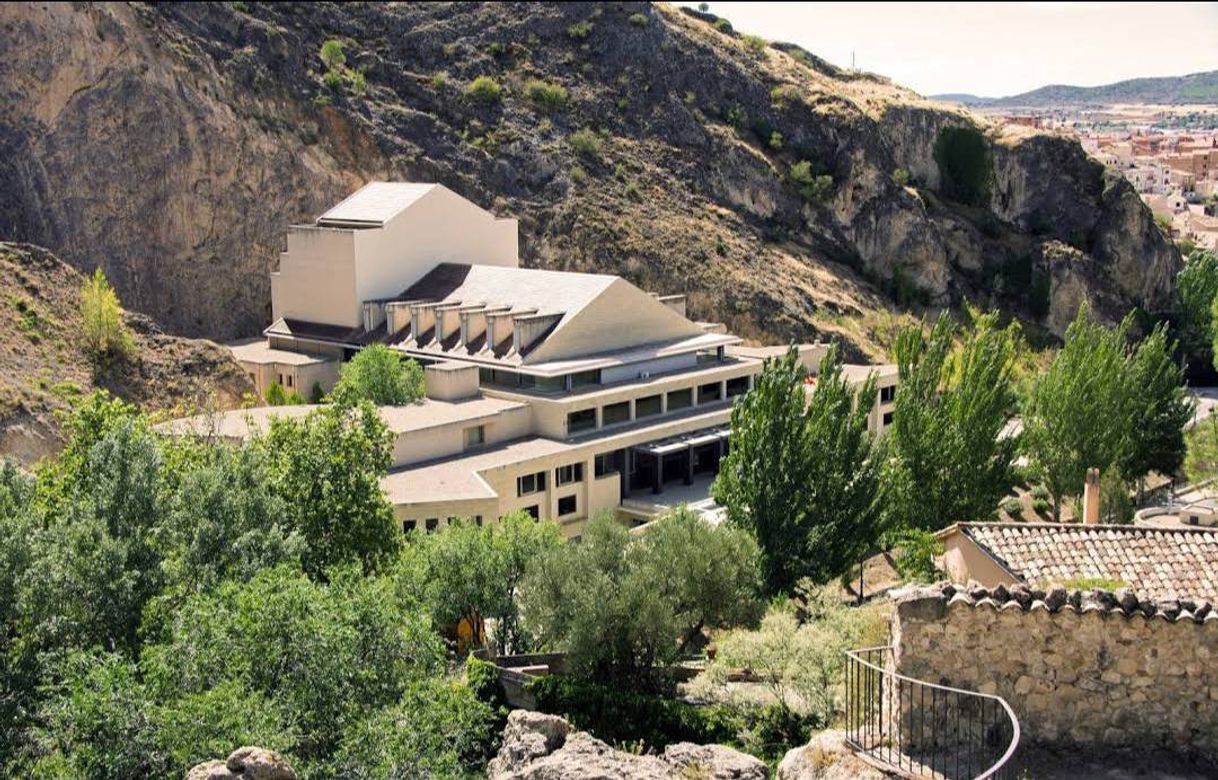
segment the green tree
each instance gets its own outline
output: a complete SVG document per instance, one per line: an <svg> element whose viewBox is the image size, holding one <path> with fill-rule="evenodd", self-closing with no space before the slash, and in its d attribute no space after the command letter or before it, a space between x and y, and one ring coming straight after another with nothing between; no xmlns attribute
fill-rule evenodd
<svg viewBox="0 0 1218 780"><path fill-rule="evenodd" d="M394 521L392 509L380 487L380 479L386 474L391 460L392 436L374 408L366 402L353 407L342 405L323 406L302 418L273 417L269 432L260 441L269 472L270 485L287 507L285 517L288 528L299 533L308 545L303 553L304 569L314 576L323 576L327 568L339 563L358 562L371 571L389 562L400 546L401 535Z"/></svg>
<svg viewBox="0 0 1218 780"><path fill-rule="evenodd" d="M730 587L720 581L744 573L748 582L748 562L756 558L747 545L731 544L741 540L740 532L722 526L692 532L687 520L677 519L676 526L653 539L649 533L636 537L609 515L600 515L588 523L579 545L566 545L546 551L530 566L520 589L523 619L540 646L566 650L575 675L595 681L618 684L640 690L654 689L664 683L659 672L678 655L678 640L689 635L700 624L715 626L741 618L742 605L725 605L712 589ZM689 541L708 541L708 550L695 549Z"/></svg>
<svg viewBox="0 0 1218 780"><path fill-rule="evenodd" d="M1186 479L1193 483L1218 476L1218 415L1210 415L1193 426L1186 434L1186 456L1183 468Z"/></svg>
<svg viewBox="0 0 1218 780"><path fill-rule="evenodd" d="M712 488L714 498L726 508L729 521L751 532L760 546L765 584L771 592L787 592L804 576L823 583L843 573L878 539L882 507L881 472L885 458L883 440L874 438L867 432L867 418L877 397L874 377L855 392L843 374L835 345L824 359L810 400L805 391L805 373L793 348L782 358L767 361L752 390L732 408L733 445Z"/></svg>
<svg viewBox="0 0 1218 780"><path fill-rule="evenodd" d="M565 544L557 526L551 522L539 523L522 511L503 516L499 522L481 526L465 521L453 523L435 534L414 535L397 571L402 585L427 606L437 626L452 626L463 619L476 629L486 620L492 620L495 649L500 654L529 651L528 640L521 627L517 605L518 587L530 562Z"/></svg>
<svg viewBox="0 0 1218 780"><path fill-rule="evenodd" d="M1218 296L1218 254L1197 250L1187 257L1185 264L1177 277L1177 293L1179 300L1179 341L1185 353L1196 359L1211 360L1213 355L1212 344L1214 334L1212 309Z"/></svg>
<svg viewBox="0 0 1218 780"><path fill-rule="evenodd" d="M1168 340L1166 327L1161 324L1138 344L1128 361L1126 380L1128 402L1126 444L1118 465L1122 476L1127 483L1138 483L1140 493L1143 477L1152 470L1167 475L1177 474L1184 462L1186 451L1183 428L1193 416L1193 406L1183 384L1183 368L1172 358L1177 346Z"/></svg>
<svg viewBox="0 0 1218 780"><path fill-rule="evenodd" d="M341 70L346 64L345 46L340 40L331 38L323 42L318 55L329 71Z"/></svg>
<svg viewBox="0 0 1218 780"><path fill-rule="evenodd" d="M889 431L892 455L890 526L934 531L954 522L988 518L1016 481L1012 465L1017 454L1016 439L999 436L1014 414L1015 400L1012 377L1015 348L1012 332L998 327L996 313L976 316L973 326L961 333L947 314L940 316L927 337L919 326L904 329L893 346L899 372L892 425Z"/></svg>
<svg viewBox="0 0 1218 780"><path fill-rule="evenodd" d="M99 267L83 284L80 292L81 300L80 307L85 349L96 362L112 358L124 358L134 350L134 342L123 321L123 312L117 295L109 284L103 271Z"/></svg>
<svg viewBox="0 0 1218 780"><path fill-rule="evenodd" d="M1081 495L1086 469L1094 467L1104 470L1121 460L1125 444L1130 406L1126 399L1125 342L1129 324L1128 319L1117 328L1110 329L1092 321L1085 303L1067 330L1064 346L1048 369L1035 380L1024 413L1024 445L1032 466L1040 475L1053 500L1053 519L1058 520L1063 497Z"/></svg>
<svg viewBox="0 0 1218 780"><path fill-rule="evenodd" d="M373 344L360 351L347 363L342 366L339 379L331 395L336 402L350 404L363 400L369 401L376 405L401 405L416 402L423 398L425 393L425 383L423 371L416 361L404 358L397 352L382 344Z"/></svg>

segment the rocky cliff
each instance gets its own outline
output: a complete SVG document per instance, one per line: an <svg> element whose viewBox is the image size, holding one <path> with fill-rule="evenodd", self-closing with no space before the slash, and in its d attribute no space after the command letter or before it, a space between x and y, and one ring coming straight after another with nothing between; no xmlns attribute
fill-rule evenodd
<svg viewBox="0 0 1218 780"><path fill-rule="evenodd" d="M0 454L28 464L57 451L62 443L57 413L94 388L101 388L151 410L234 407L253 387L227 350L210 341L165 335L147 316L127 313L124 320L133 337L134 348L128 358L95 370L81 345L83 328L80 305L81 274L39 247L0 242Z"/></svg>
<svg viewBox="0 0 1218 780"><path fill-rule="evenodd" d="M369 178L437 180L490 209L520 218L526 265L617 272L652 290L687 293L694 316L725 321L743 335L783 339L839 333L865 353L874 349L857 318L894 306L998 305L1058 333L1082 297L1111 319L1137 307L1153 312L1169 307L1179 258L1124 179L1107 174L1072 141L1041 135L1012 135L870 75L841 71L797 48L740 35L723 19L663 5L454 3L359 5L236 2L208 4L17 4L0 6L0 235L45 243L81 269L103 266L127 303L179 332L225 338L255 332L268 321L269 280L287 223L307 219ZM326 39L341 41L344 63L326 65L318 55ZM494 78L498 95L468 89L479 76Z"/></svg>

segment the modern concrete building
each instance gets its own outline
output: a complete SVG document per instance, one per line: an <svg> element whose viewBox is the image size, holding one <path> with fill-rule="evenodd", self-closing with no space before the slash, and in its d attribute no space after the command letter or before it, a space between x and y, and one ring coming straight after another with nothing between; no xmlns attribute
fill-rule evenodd
<svg viewBox="0 0 1218 780"><path fill-rule="evenodd" d="M368 344L383 343L424 365L428 398L420 404L380 410L395 437L393 468L383 484L404 529L431 530L457 517L487 522L515 509L556 521L573 537L587 518L606 508L640 524L679 501L708 503L705 492L730 444L729 418L733 401L749 390L766 357L783 353L786 347L747 347L717 324L689 320L683 296L649 294L617 276L519 268L515 220L499 219L439 185L371 183L307 226L293 226L272 286L274 319L262 342L236 345L233 353L263 391L274 380L308 398L314 382L327 391L337 378L340 364ZM262 428L273 414L305 414L310 407L267 407L177 421L166 426L171 431L240 439ZM873 372L881 388L869 424L878 434L891 420L896 367L849 366L846 374L860 385ZM812 376L818 372L827 344L801 345L801 360Z"/></svg>

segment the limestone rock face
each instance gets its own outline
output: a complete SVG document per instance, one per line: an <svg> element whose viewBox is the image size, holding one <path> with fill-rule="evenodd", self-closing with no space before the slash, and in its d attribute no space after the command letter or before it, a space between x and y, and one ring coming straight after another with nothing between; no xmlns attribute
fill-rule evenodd
<svg viewBox="0 0 1218 780"><path fill-rule="evenodd" d="M0 237L44 244L80 270L103 266L125 303L177 333L223 339L255 334L269 322L269 273L276 268L287 224L308 220L368 179L438 181L487 208L520 219L522 261L529 266L620 274L650 290L687 294L691 316L724 322L743 336L778 341L840 336L852 360L879 354L871 336L842 325L841 317L886 310L893 302L997 306L1059 332L1069 303L1086 298L1103 318L1118 319L1135 306L1158 312L1169 299L1180 259L1131 188L1066 139L1036 134L1009 136L969 113L929 101L879 76L844 72L788 45L755 50L701 16L660 4L367 4L354 9L325 4L22 4L0 4L0 171ZM935 144L945 129L964 127L983 133L992 163L988 201L966 206L944 197ZM327 79L318 51L329 36L345 43L347 66L365 74L366 89ZM525 89L521 62L533 77L565 87L565 106L540 118ZM464 89L478 75L494 75L505 89L492 106L468 98ZM590 157L575 151L566 139L583 126L603 130L602 151ZM792 170L802 163L833 186L808 200ZM1042 257L1045 242L1061 242L1081 253L1059 264ZM1055 301L1028 300L1029 274ZM585 38L567 32L595 18Z"/></svg>
<svg viewBox="0 0 1218 780"><path fill-rule="evenodd" d="M233 751L226 760L213 760L195 766L187 774L184 780L297 780L296 773L283 757L273 751L259 747L247 746Z"/></svg>
<svg viewBox="0 0 1218 780"><path fill-rule="evenodd" d="M708 780L766 780L769 769L760 760L723 746L682 743L668 746L662 755L635 755L619 751L586 733L575 731L563 718L520 710L510 713L499 753L488 766L488 779L494 780L668 780L696 777Z"/></svg>
<svg viewBox="0 0 1218 780"><path fill-rule="evenodd" d="M777 780L886 780L888 776L856 757L845 745L843 731L824 731L814 736L807 745L788 751L777 769Z"/></svg>

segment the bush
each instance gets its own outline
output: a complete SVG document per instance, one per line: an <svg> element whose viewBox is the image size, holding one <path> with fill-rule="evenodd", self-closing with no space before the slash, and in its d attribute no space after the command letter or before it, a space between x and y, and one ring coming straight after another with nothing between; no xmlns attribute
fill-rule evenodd
<svg viewBox="0 0 1218 780"><path fill-rule="evenodd" d="M642 13L636 13L631 15L628 19L629 23L637 27L643 27L647 25L649 21L647 16Z"/></svg>
<svg viewBox="0 0 1218 780"><path fill-rule="evenodd" d="M122 310L117 296L108 282L103 271L99 268L82 284L80 310L83 323L83 338L85 349L96 363L111 358L125 358L134 350L134 342L122 319Z"/></svg>
<svg viewBox="0 0 1218 780"><path fill-rule="evenodd" d="M740 720L729 708L721 706L700 707L670 698L628 691L616 686L587 682L570 677L550 675L530 682L527 689L535 697L539 711L563 716L579 729L588 731L599 738L612 743L641 743L648 749L660 749L669 744L686 741L702 744L729 742L743 726Z"/></svg>
<svg viewBox="0 0 1218 780"><path fill-rule="evenodd" d="M525 83L525 94L532 103L538 107L548 110L560 110L566 105L568 98L568 91L560 85L549 83L536 78Z"/></svg>
<svg viewBox="0 0 1218 780"><path fill-rule="evenodd" d="M601 157L602 142L599 136L589 128L583 128L572 133L568 138L568 142L575 152L589 159L597 160Z"/></svg>
<svg viewBox="0 0 1218 780"><path fill-rule="evenodd" d="M586 183L588 176L587 172L580 166L577 165L572 167L569 175L571 180L575 185L580 186Z"/></svg>
<svg viewBox="0 0 1218 780"><path fill-rule="evenodd" d="M342 75L337 71L332 70L326 72L323 78L323 80L326 86L331 89L338 89L342 84Z"/></svg>
<svg viewBox="0 0 1218 780"><path fill-rule="evenodd" d="M792 185L796 187L802 197L809 203L819 204L829 199L832 195L834 184L832 177L828 175L814 175L810 162L805 160L792 165L788 174L788 178Z"/></svg>
<svg viewBox="0 0 1218 780"><path fill-rule="evenodd" d="M942 555L945 549L932 531L917 529L908 529L900 534L897 539L898 553L895 559L895 567L898 574L904 582L917 582L928 583L936 581L942 573L935 564L935 558Z"/></svg>
<svg viewBox="0 0 1218 780"><path fill-rule="evenodd" d="M496 103L501 99L502 88L496 80L489 76L479 76L470 83L466 90L466 94L475 101L487 105Z"/></svg>
<svg viewBox="0 0 1218 780"><path fill-rule="evenodd" d="M1047 487L1043 484L1035 485L1030 492L1033 498L1044 499L1046 500L1050 498L1050 493Z"/></svg>
<svg viewBox="0 0 1218 780"><path fill-rule="evenodd" d="M765 50L768 44L764 38L754 35L745 35L742 39L748 48L753 51L759 53Z"/></svg>
<svg viewBox="0 0 1218 780"><path fill-rule="evenodd" d="M341 69L346 63L346 57L343 43L336 39L327 39L320 48L319 57L328 70L333 71Z"/></svg>
<svg viewBox="0 0 1218 780"><path fill-rule="evenodd" d="M714 29L725 34L732 32L733 28L729 20L722 18L718 18L713 25Z"/></svg>
<svg viewBox="0 0 1218 780"><path fill-rule="evenodd" d="M382 344L373 344L363 349L341 368L339 378L332 395L337 402L351 404L366 400L376 405L404 405L421 400L425 393L425 381L423 371L416 361L405 358L397 352Z"/></svg>
<svg viewBox="0 0 1218 780"><path fill-rule="evenodd" d="M1032 509L1037 513L1042 515L1047 514L1050 510L1050 504L1047 498L1034 498L1032 502Z"/></svg>
<svg viewBox="0 0 1218 780"><path fill-rule="evenodd" d="M1010 517L1014 519L1022 516L1023 508L1022 501L1018 498L1013 497L1004 501L1002 505L1002 510Z"/></svg>
<svg viewBox="0 0 1218 780"><path fill-rule="evenodd" d="M892 181L899 186L906 186L910 180L910 174L908 170L904 168L898 167L892 172Z"/></svg>
<svg viewBox="0 0 1218 780"><path fill-rule="evenodd" d="M969 127L954 127L941 130L935 143L934 156L940 171L942 193L948 197L969 205L985 206L989 198L991 181L993 177L992 162L987 142L979 130Z"/></svg>
<svg viewBox="0 0 1218 780"><path fill-rule="evenodd" d="M593 23L586 21L582 21L570 25L567 29L567 35L572 38L578 40L583 40L589 37L593 27Z"/></svg>
<svg viewBox="0 0 1218 780"><path fill-rule="evenodd" d="M447 74L443 72L436 72L431 76L430 83L433 88L439 90L443 89L447 84Z"/></svg>
<svg viewBox="0 0 1218 780"><path fill-rule="evenodd" d="M776 151L783 149L783 136L777 131L773 131L770 136L768 143L769 148Z"/></svg>

